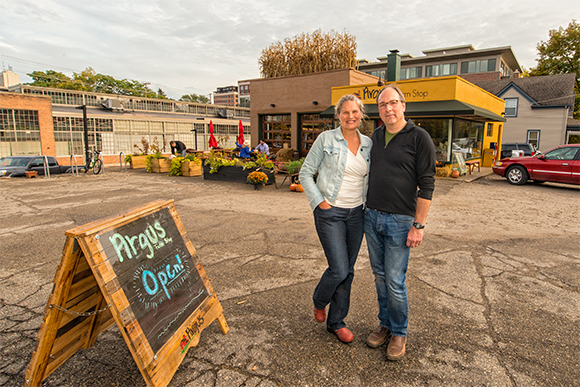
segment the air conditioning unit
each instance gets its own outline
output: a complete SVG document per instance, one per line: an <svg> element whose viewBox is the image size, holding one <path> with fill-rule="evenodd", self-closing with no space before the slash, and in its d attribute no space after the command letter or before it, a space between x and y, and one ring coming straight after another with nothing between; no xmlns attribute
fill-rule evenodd
<svg viewBox="0 0 580 387"><path fill-rule="evenodd" d="M229 109L221 109L217 111L217 116L221 118L225 118L232 119L234 116L234 111Z"/></svg>
<svg viewBox="0 0 580 387"><path fill-rule="evenodd" d="M114 111L122 111L124 110L120 100L116 99L106 99L101 105L106 109Z"/></svg>

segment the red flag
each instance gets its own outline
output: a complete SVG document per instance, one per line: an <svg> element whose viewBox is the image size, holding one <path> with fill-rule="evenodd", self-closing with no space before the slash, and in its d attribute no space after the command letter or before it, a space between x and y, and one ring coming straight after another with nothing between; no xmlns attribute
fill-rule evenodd
<svg viewBox="0 0 580 387"><path fill-rule="evenodd" d="M218 146L217 141L213 133L214 133L213 121L210 121L209 128L210 137L208 146L209 144L210 149L213 148L217 148Z"/></svg>
<svg viewBox="0 0 580 387"><path fill-rule="evenodd" d="M244 130L241 119L240 121L239 119L239 131L238 140L238 144L243 144L245 140L244 139Z"/></svg>

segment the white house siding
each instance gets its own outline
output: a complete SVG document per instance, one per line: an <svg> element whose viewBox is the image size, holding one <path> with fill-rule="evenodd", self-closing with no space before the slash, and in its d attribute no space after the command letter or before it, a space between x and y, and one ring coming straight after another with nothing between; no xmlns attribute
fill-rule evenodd
<svg viewBox="0 0 580 387"><path fill-rule="evenodd" d="M528 130L540 130L539 150L544 152L554 147L565 143L566 122L568 114L568 108L561 107L553 108L538 108L532 109L532 103L522 95L513 87L500 97L504 99L511 98L518 98L518 106L517 117L506 117L506 122L504 126L502 143L523 142L527 142L527 134Z"/></svg>

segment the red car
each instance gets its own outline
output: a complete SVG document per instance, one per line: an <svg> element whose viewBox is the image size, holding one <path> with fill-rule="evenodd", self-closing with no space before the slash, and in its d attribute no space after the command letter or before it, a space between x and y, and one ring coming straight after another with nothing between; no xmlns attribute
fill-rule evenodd
<svg viewBox="0 0 580 387"><path fill-rule="evenodd" d="M545 182L545 181L580 185L580 144L569 144L556 147L545 153L533 156L508 158L497 161L493 167L493 172L506 178L510 184L523 185L530 179L538 183Z"/></svg>

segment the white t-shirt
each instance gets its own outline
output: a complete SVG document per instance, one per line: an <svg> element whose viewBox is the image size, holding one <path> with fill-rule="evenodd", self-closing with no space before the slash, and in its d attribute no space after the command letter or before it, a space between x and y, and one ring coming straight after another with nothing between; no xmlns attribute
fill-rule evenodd
<svg viewBox="0 0 580 387"><path fill-rule="evenodd" d="M347 208L353 208L357 207L363 203L364 177L367 173L367 164L359 147L356 157L350 150L348 150L346 163L342 183L335 202L330 204L336 207Z"/></svg>

